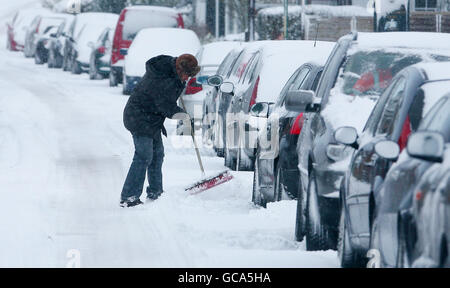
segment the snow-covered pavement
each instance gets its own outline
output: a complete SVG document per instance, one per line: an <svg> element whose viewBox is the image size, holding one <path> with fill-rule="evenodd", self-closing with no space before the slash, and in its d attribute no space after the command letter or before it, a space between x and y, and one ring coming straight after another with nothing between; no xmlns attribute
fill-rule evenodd
<svg viewBox="0 0 450 288"><path fill-rule="evenodd" d="M132 138L122 125L122 113L127 97L121 95L121 88L109 88L107 80L91 82L86 74L79 76L33 64L33 59L25 59L22 53L5 51L5 35L0 33L0 195L2 202L0 213L0 266L26 266L65 267L79 251L81 267L300 267L336 267L338 263L335 251L306 252L303 244L294 241L295 201L284 201L268 205L267 209L255 207L251 202L252 173L244 172L235 173L233 181L197 195L188 195L183 188L198 179L200 175L194 152L190 147L179 147L180 138L172 136L165 140L164 184L165 194L156 201L139 207L124 209L119 207L119 196L133 153ZM211 173L223 170L223 159L215 157L207 148L202 150L206 169ZM174 123L167 120L169 134L173 135Z"/></svg>

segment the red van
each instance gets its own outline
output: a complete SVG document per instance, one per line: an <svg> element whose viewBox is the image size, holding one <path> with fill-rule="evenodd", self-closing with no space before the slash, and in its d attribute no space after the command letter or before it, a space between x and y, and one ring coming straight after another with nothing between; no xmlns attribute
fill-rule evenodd
<svg viewBox="0 0 450 288"><path fill-rule="evenodd" d="M184 23L181 14L172 8L156 6L132 6L124 8L121 12L115 31L112 48L110 80L110 86L117 86L118 83L122 83L122 77L124 55L126 55L126 51L130 46L134 38L139 31L145 28L159 27L184 28Z"/></svg>

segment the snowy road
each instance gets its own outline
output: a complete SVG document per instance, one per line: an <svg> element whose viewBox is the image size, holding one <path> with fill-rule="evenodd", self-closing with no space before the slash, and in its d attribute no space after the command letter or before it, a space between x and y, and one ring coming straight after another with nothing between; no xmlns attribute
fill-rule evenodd
<svg viewBox="0 0 450 288"><path fill-rule="evenodd" d="M178 148L175 135L165 140L164 185L166 193L155 202L131 209L123 209L118 206L119 196L133 153L132 138L122 125L122 112L127 98L121 95L120 88L109 88L107 81L89 81L86 74L79 76L35 65L32 59L25 59L21 53L5 51L4 35L0 35L0 168L0 195L2 202L0 213L0 266L27 266L64 267L70 262L73 251L79 251L81 267L332 267L338 266L336 251L306 252L303 243L294 242L295 201L286 201L268 205L268 210L251 205L252 173L240 172L233 181L206 192L193 196L187 195L183 188L198 179L199 174L194 152L188 148ZM209 150L203 149L206 169L211 172L223 170L223 160L212 156ZM168 120L169 134L174 128L174 124Z"/></svg>

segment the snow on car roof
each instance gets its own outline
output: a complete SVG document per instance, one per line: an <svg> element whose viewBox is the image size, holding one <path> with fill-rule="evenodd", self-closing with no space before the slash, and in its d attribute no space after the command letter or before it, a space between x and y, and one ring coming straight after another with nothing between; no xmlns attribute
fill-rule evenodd
<svg viewBox="0 0 450 288"><path fill-rule="evenodd" d="M144 10L151 11L168 13L172 13L176 14L178 13L175 9L168 7L160 6L142 5L138 5L134 6L130 6L125 8L127 10Z"/></svg>
<svg viewBox="0 0 450 288"><path fill-rule="evenodd" d="M214 42L207 44L203 45L200 59L197 59L200 61L199 66L209 65L214 65L219 66L220 64L230 51L237 48L243 47L244 44L242 42L230 41L220 41L218 42Z"/></svg>
<svg viewBox="0 0 450 288"><path fill-rule="evenodd" d="M327 17L341 17L364 16L373 16L373 12L371 13L370 11L363 7L347 5L340 6L322 5L313 4L311 5L305 5L305 14L312 14ZM264 8L259 11L258 14L265 15L282 15L284 12L284 7L280 5L280 6ZM302 11L302 6L298 5L289 5L288 13L290 14L299 15Z"/></svg>
<svg viewBox="0 0 450 288"><path fill-rule="evenodd" d="M357 35L356 43L361 47L371 47L376 48L393 47L413 49L441 49L450 51L450 34L446 33L422 32L392 32L370 33L359 32Z"/></svg>
<svg viewBox="0 0 450 288"><path fill-rule="evenodd" d="M416 64L412 67L415 67L421 70L429 80L439 80L450 79L450 62L439 62L435 63L422 63Z"/></svg>
<svg viewBox="0 0 450 288"><path fill-rule="evenodd" d="M303 64L309 62L314 62L322 66L326 61L335 44L332 42L327 42L317 41L314 47L314 41L291 40L273 41L259 41L249 44L249 49L259 49L262 53L263 65L259 75L260 79L258 89L257 102L275 102L285 84L291 75Z"/></svg>
<svg viewBox="0 0 450 288"><path fill-rule="evenodd" d="M163 54L173 56L178 56L185 53L196 55L201 47L201 44L196 34L192 30L176 28L147 28L140 31L132 43L128 51L128 54L125 59L125 67L126 75L139 77L145 74L145 62L151 58Z"/></svg>

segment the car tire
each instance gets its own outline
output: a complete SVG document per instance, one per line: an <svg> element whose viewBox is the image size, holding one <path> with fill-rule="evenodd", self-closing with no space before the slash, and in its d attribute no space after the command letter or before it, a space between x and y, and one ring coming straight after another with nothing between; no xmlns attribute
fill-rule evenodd
<svg viewBox="0 0 450 288"><path fill-rule="evenodd" d="M323 201L323 204L319 202L316 185L316 180L315 173L311 171L308 187L307 202L306 213L307 211L306 220L306 247L308 251L314 251L323 250L334 249L333 245L330 245L331 239L332 234L329 228L326 224L322 222L320 215L321 209L327 209L327 201Z"/></svg>
<svg viewBox="0 0 450 288"><path fill-rule="evenodd" d="M235 159L229 154L228 149L225 149L224 158L224 165L234 171L236 171L236 159Z"/></svg>
<svg viewBox="0 0 450 288"><path fill-rule="evenodd" d="M338 246L337 244L338 252L338 256L340 264L342 268L360 268L364 267L363 259L357 255L357 253L353 250L351 246L345 219L345 211L342 204L339 223L339 227Z"/></svg>
<svg viewBox="0 0 450 288"><path fill-rule="evenodd" d="M43 61L40 56L40 53L36 51L35 55L34 56L34 60L35 64L39 65L43 64Z"/></svg>
<svg viewBox="0 0 450 288"><path fill-rule="evenodd" d="M252 171L254 170L254 166L253 161L249 160L251 161L250 163L247 161L242 161L242 153L245 153L242 148L238 148L237 151L236 166L236 170L239 171Z"/></svg>
<svg viewBox="0 0 450 288"><path fill-rule="evenodd" d="M252 196L252 202L256 205L266 208L267 203L264 198L260 191L259 186L259 174L258 176L259 171L259 167L257 163L257 160L255 160L255 166L253 179Z"/></svg>
<svg viewBox="0 0 450 288"><path fill-rule="evenodd" d="M55 67L55 63L54 54L52 49L49 49L48 53L48 57L47 66L49 68L53 68Z"/></svg>
<svg viewBox="0 0 450 288"><path fill-rule="evenodd" d="M73 66L70 68L72 68L71 70L72 74L77 74L77 75L82 73L81 68L81 64L77 61L75 60L77 59L74 59L71 66Z"/></svg>
<svg viewBox="0 0 450 288"><path fill-rule="evenodd" d="M109 74L109 85L110 87L114 87L118 86L118 83L117 76L112 68L111 69L111 70Z"/></svg>
<svg viewBox="0 0 450 288"><path fill-rule="evenodd" d="M303 208L304 206L302 193L299 191L297 199L296 217L295 228L295 237L296 241L303 241L306 233L306 217L305 212Z"/></svg>

